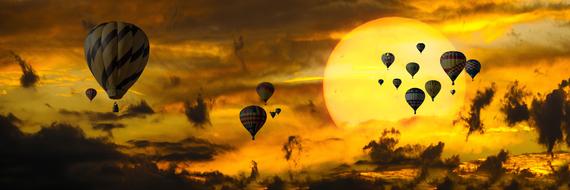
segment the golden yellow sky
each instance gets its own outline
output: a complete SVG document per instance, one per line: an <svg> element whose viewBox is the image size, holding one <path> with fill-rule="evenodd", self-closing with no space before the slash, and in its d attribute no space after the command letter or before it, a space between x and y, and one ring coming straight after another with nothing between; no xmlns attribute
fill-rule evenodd
<svg viewBox="0 0 570 190"><path fill-rule="evenodd" d="M505 149L515 154L546 151L544 147L536 142L538 137L534 128L525 122L509 127L504 121L504 115L500 110L507 87L516 80L534 95L526 98L528 104L537 93L545 94L556 88L561 81L570 77L570 4L565 1L451 1L417 0L407 1L377 1L369 0L347 1L277 1L264 5L258 1L99 1L35 1L8 0L0 2L0 114L12 113L22 120L21 130L32 133L55 121L71 123L78 126L90 137L106 137L113 142L127 146L131 140L142 140L175 142L191 137L233 147L205 160L189 160L184 168L193 171L219 171L229 174L248 172L252 160L256 161L263 175L280 174L290 169L318 171L331 168L341 163L352 163L367 156L362 148L370 141L378 138L382 129L394 127L402 131L401 144L418 143L428 145L441 141L445 143L444 156L459 154L462 160L479 159ZM354 28L369 21L389 16L409 18L426 23L445 36L454 47L482 63L482 71L473 82L465 76L465 92L458 94L457 112L444 117L424 115L414 117L406 115L396 120L374 119L357 123L349 127L334 123L325 104L322 81L329 56L339 41ZM87 68L83 53L83 41L90 25L112 20L119 20L136 24L147 33L151 46L150 60L142 76L119 103L124 110L144 99L156 113L143 116L106 120L92 115L110 111L113 101L108 99ZM283 112L274 119L269 118L253 142L239 120L239 110L249 104L260 104L254 88L261 81L273 82L277 90L265 109L283 108ZM468 128L452 122L469 111L471 102L477 91L489 87L494 81L496 92L491 104L482 110L481 119L486 129L485 134L474 133L465 141ZM195 126L185 115L185 102L193 103L199 94L203 96L208 105L210 124ZM9 51L15 52L31 65L40 81L32 88L23 88L20 83L21 69ZM297 165L285 160L282 146L290 136L300 136L303 148ZM92 127L101 122L124 124L123 128L112 129L112 135ZM248 70L243 69L232 43L242 35L245 48L237 50ZM86 88L96 88L100 94L90 103L83 94ZM567 150L566 146L557 146L555 150ZM151 155L154 150L138 150ZM385 69L378 59L379 68Z"/></svg>

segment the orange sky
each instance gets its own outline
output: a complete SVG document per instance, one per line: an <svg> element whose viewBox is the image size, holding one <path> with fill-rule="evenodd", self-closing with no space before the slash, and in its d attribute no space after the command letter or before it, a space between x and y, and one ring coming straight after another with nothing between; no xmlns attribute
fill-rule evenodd
<svg viewBox="0 0 570 190"><path fill-rule="evenodd" d="M504 121L504 115L500 110L507 87L516 79L534 95L547 93L556 88L561 81L570 77L570 40L570 4L563 1L479 1L468 3L426 0L398 1L339 1L315 2L301 0L262 6L253 1L227 2L211 1L125 2L103 1L96 3L69 1L25 1L7 0L0 3L0 114L12 113L23 120L21 130L31 133L54 121L66 122L78 125L89 137L107 137L116 144L127 145L129 140L141 140L174 142L190 137L194 137L234 148L215 155L211 161L188 161L184 167L193 171L210 171L217 170L230 174L248 172L251 160L255 160L265 175L285 173L288 169L319 171L331 168L341 163L352 163L367 156L361 148L370 141L378 138L382 129L394 127L402 131L401 144L419 143L425 145L445 141L444 157L458 153L462 160L479 159L505 148L515 154L546 151L544 147L536 143L537 133L526 121L509 128ZM476 92L496 83L496 94L491 104L482 110L481 119L487 129L485 134L473 133L466 143L465 136L468 130L460 124L453 124L454 118L421 116L402 119L397 121L375 120L359 123L352 127L338 126L331 120L323 98L322 77L330 53L343 36L361 24L387 16L411 18L428 24L448 38L455 48L481 61L483 68L474 82L468 81L461 111L456 116L466 113ZM112 138L108 133L93 128L94 123L103 121L89 118L89 112L109 112L112 104L89 72L84 59L83 42L89 23L95 24L110 20L120 20L133 23L141 27L148 35L151 45L150 59L143 75L120 102L122 109L145 100L156 113L141 117L123 118L104 122L119 123L126 127L112 130ZM276 85L276 92L265 109L283 108L283 112L275 119L270 118L253 142L237 117L241 108L251 104L260 104L255 93L255 86L262 81L269 81ZM210 124L197 128L186 118L184 102L194 102L199 93L208 101ZM14 51L33 67L40 81L33 88L23 88L20 84L21 70L9 51ZM303 148L296 164L286 160L281 148L290 136L300 136ZM233 40L243 35L245 46L240 51L248 71L244 71L234 52ZM92 103L83 96L85 88L95 88L100 93ZM568 150L562 145L555 150ZM154 150L138 150L149 154ZM533 95L524 99L530 103ZM76 114L64 114L65 110Z"/></svg>

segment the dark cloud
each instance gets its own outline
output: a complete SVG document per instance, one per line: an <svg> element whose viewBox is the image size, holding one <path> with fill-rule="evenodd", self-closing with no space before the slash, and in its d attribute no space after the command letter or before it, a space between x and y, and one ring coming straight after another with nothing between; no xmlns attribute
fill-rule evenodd
<svg viewBox="0 0 570 190"><path fill-rule="evenodd" d="M550 93L546 95L545 99L537 98L533 100L530 112L532 119L533 125L536 129L539 135L538 142L540 144L546 146L548 153L552 153L553 148L557 143L562 141L564 137L563 136L562 127L564 116L564 104L566 100L566 93L561 89L555 89Z"/></svg>
<svg viewBox="0 0 570 190"><path fill-rule="evenodd" d="M190 137L177 142L156 141L140 140L131 140L127 142L137 149L145 149L149 148L157 150L157 155L153 156L160 160L173 161L208 161L213 160L214 156L235 149L231 146L227 145L214 144L206 140L193 137Z"/></svg>
<svg viewBox="0 0 570 190"><path fill-rule="evenodd" d="M208 107L203 99L201 94L200 93L196 99L195 103L191 103L190 101L185 102L184 106L185 110L185 114L190 122L194 124L194 126L201 127L205 125L210 124L209 112Z"/></svg>
<svg viewBox="0 0 570 190"><path fill-rule="evenodd" d="M150 107L146 101L142 100L139 104L129 105L125 111L121 116L122 118L135 117L143 117L150 114L154 114L155 113L153 109Z"/></svg>
<svg viewBox="0 0 570 190"><path fill-rule="evenodd" d="M445 4L443 6L439 7L430 13L431 15L436 16L441 19L447 19L460 18L465 16L487 14L491 13L506 14L516 14L529 12L533 12L539 10L562 10L566 9L570 7L570 5L562 3L546 3L542 2L530 3L522 3L518 4L510 2L502 2L483 1L479 2L475 2L467 4L461 3L451 4L459 7L452 6Z"/></svg>
<svg viewBox="0 0 570 190"><path fill-rule="evenodd" d="M508 151L502 150L496 155L490 156L489 156L477 167L477 171L481 172L485 172L489 174L490 175L490 179L489 180L493 182L498 180L498 178L502 176L507 171L503 166L503 165L508 159L509 155Z"/></svg>
<svg viewBox="0 0 570 190"><path fill-rule="evenodd" d="M15 52L11 52L11 53L16 61L19 65L22 71L22 75L20 78L20 82L21 86L25 88L34 87L39 80L39 77L35 72L30 64L29 64L24 60L17 54Z"/></svg>
<svg viewBox="0 0 570 190"><path fill-rule="evenodd" d="M240 63L242 67L243 71L248 72L246 63L245 62L242 52L242 48L243 49L245 45L244 43L243 36L240 35L238 39L234 39L233 50L234 48L234 53L236 57Z"/></svg>
<svg viewBox="0 0 570 190"><path fill-rule="evenodd" d="M123 124L119 123L96 123L92 124L93 129L98 130L100 130L104 132L108 133L108 136L113 137L112 130L115 129L119 128L123 128L127 127Z"/></svg>
<svg viewBox="0 0 570 190"><path fill-rule="evenodd" d="M505 120L510 127L520 122L528 120L530 116L528 105L524 102L524 98L531 94L526 90L524 86L520 85L517 80L509 85L508 89L502 101L503 102L500 110L506 115Z"/></svg>
<svg viewBox="0 0 570 190"><path fill-rule="evenodd" d="M297 165L299 161L303 148L300 137L298 136L289 136L287 141L283 144L282 148L283 154L284 152L284 157L286 161L292 161L294 165Z"/></svg>
<svg viewBox="0 0 570 190"><path fill-rule="evenodd" d="M453 123L459 122L463 122L469 130L466 138L468 139L469 135L475 132L484 133L483 123L481 121L481 110L490 104L495 94L496 88L494 82L491 86L482 91L477 91L477 93L471 104L470 110L467 116L462 116L457 120Z"/></svg>

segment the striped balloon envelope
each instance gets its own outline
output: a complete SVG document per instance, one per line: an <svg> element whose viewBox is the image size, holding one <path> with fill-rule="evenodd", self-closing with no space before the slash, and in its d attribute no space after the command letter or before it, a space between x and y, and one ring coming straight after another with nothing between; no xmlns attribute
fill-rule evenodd
<svg viewBox="0 0 570 190"><path fill-rule="evenodd" d="M141 75L146 65L149 58L149 42L145 33L138 27L132 24L123 22L112 21L100 24L91 29L84 42L85 57L89 68L94 77L102 88L105 90L109 98L114 99L121 99L128 90L137 80Z"/></svg>
<svg viewBox="0 0 570 190"><path fill-rule="evenodd" d="M405 98L408 104L413 108L414 112L414 114L416 114L416 110L420 107L424 100L425 99L425 95L424 91L418 88L412 88L408 90L405 95Z"/></svg>
<svg viewBox="0 0 570 190"><path fill-rule="evenodd" d="M440 63L445 72L449 77L451 80L453 85L456 78L457 78L464 68L466 64L466 57L463 53L456 51L448 51L443 54L440 58Z"/></svg>
<svg viewBox="0 0 570 190"><path fill-rule="evenodd" d="M265 122L267 117L266 113L264 109L258 106L254 105L250 105L242 109L240 113L240 120L242 124L251 135L252 136L252 140L255 140L255 136L257 133L263 126Z"/></svg>

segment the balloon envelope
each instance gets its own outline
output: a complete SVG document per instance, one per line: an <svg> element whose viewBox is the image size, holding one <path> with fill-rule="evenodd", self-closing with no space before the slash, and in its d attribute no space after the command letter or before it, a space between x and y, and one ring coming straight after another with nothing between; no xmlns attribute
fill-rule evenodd
<svg viewBox="0 0 570 190"><path fill-rule="evenodd" d="M274 85L268 82L263 82L259 84L258 85L256 89L257 93L261 100L267 103L267 102L274 92L275 90Z"/></svg>
<svg viewBox="0 0 570 190"><path fill-rule="evenodd" d="M418 63L412 62L411 62L406 65L406 69L407 71L412 77L413 78L415 74L419 71L420 67Z"/></svg>
<svg viewBox="0 0 570 190"><path fill-rule="evenodd" d="M421 54L424 49L425 48L425 44L423 43L418 43L416 46L419 52L420 52Z"/></svg>
<svg viewBox="0 0 570 190"><path fill-rule="evenodd" d="M146 65L149 58L149 42L145 33L138 27L133 24L113 21L100 24L91 29L84 41L85 56L89 69L99 84L106 92L110 99L120 99L137 80L141 75Z"/></svg>
<svg viewBox="0 0 570 190"><path fill-rule="evenodd" d="M97 94L97 91L95 89L91 88L90 88L86 90L85 93L89 100L92 101Z"/></svg>
<svg viewBox="0 0 570 190"><path fill-rule="evenodd" d="M402 83L401 79L397 78L393 79L393 84L398 90L398 88Z"/></svg>
<svg viewBox="0 0 570 190"><path fill-rule="evenodd" d="M263 126L265 122L267 117L266 113L264 109L258 106L254 105L250 105L242 109L240 113L240 120L242 124L248 131L251 135L252 136L252 140L255 140L255 136L257 133Z"/></svg>
<svg viewBox="0 0 570 190"><path fill-rule="evenodd" d="M476 75L480 72L481 66L480 62L476 60L472 59L466 62L465 71L471 76L472 80L473 80Z"/></svg>
<svg viewBox="0 0 570 190"><path fill-rule="evenodd" d="M453 89L450 91L452 95L454 95L456 91Z"/></svg>
<svg viewBox="0 0 570 190"><path fill-rule="evenodd" d="M391 53L388 52L383 54L381 60L382 58L382 61L387 68L389 68L395 60L395 56Z"/></svg>
<svg viewBox="0 0 570 190"><path fill-rule="evenodd" d="M440 91L441 89L441 83L439 81L435 80L429 80L431 81L427 81L425 85L425 89L432 99L433 102L434 100L434 99Z"/></svg>
<svg viewBox="0 0 570 190"><path fill-rule="evenodd" d="M460 52L456 51L449 51L442 54L442 55L440 59L440 63L442 67L445 72L449 77L451 80L453 85L456 78L457 78L464 68L466 63L466 58L464 54Z"/></svg>
<svg viewBox="0 0 570 190"><path fill-rule="evenodd" d="M278 114L280 114L281 110L281 108L276 108L275 112Z"/></svg>
<svg viewBox="0 0 570 190"><path fill-rule="evenodd" d="M378 82L381 86L384 82L384 80L383 79L379 79Z"/></svg>
<svg viewBox="0 0 570 190"><path fill-rule="evenodd" d="M425 95L424 91L418 88L412 88L408 90L405 95L405 98L408 104L413 108L414 112L414 114L416 114L416 110L420 107L424 100L425 99Z"/></svg>

